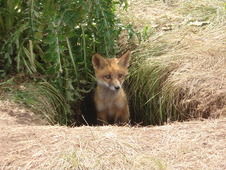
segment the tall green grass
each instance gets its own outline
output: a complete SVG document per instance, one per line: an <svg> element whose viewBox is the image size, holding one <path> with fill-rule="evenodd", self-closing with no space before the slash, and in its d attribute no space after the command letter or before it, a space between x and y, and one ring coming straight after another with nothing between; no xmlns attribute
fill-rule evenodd
<svg viewBox="0 0 226 170"><path fill-rule="evenodd" d="M133 65L130 69L130 75L126 83L126 87L129 98L131 111L132 120L137 123L142 123L142 125L147 125L151 124L156 125L156 124L160 125L166 122L171 118L175 116L177 111L175 107L174 93L167 93L171 91L166 91L167 87L165 86L165 82L173 68L170 63L164 63L158 59L147 58L147 59L141 58L143 59L135 59L135 62L140 64Z"/></svg>

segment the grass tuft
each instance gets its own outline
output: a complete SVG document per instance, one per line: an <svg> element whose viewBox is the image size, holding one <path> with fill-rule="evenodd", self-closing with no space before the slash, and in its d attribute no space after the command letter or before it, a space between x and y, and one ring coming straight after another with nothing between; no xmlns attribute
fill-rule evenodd
<svg viewBox="0 0 226 170"><path fill-rule="evenodd" d="M51 124L69 125L73 122L72 115L72 114L65 99L61 94L62 93L49 83L47 82L35 83L31 83L16 85L13 79L11 79L6 82L1 84L1 95L5 94L8 95L4 97L9 97L19 104L24 105L31 109L34 113L38 114L42 118L46 120Z"/></svg>
<svg viewBox="0 0 226 170"><path fill-rule="evenodd" d="M226 102L226 85L224 79L226 70L225 63L225 36L225 11L223 1L211 1L206 0L196 1L185 1L181 0L161 2L163 1L155 1L131 0L127 13L119 12L123 22L132 24L137 31L141 31L144 27L148 27L152 29L152 33L149 38L142 42L138 48L133 52L133 63L130 69L130 76L126 83L126 87L130 100L130 104L133 120L138 123L142 122L144 125L153 124L163 124L171 121L202 117L216 117L224 115Z"/></svg>

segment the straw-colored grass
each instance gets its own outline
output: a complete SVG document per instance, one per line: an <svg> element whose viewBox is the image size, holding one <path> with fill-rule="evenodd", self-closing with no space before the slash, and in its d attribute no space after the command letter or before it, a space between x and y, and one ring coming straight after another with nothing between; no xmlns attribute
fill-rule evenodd
<svg viewBox="0 0 226 170"><path fill-rule="evenodd" d="M216 0L212 1L207 0L193 1L176 0L163 2L164 1L157 1L131 0L127 13L119 12L124 23L132 23L138 31L143 31L144 27L149 29L150 37L141 43L139 47L133 52L134 62L130 70L131 75L127 82L127 88L131 103L131 107L133 119L137 122L142 122L145 124L160 124L174 120L178 120L201 117L218 117L226 114L226 83L225 79L226 67L226 50L225 46L226 32L226 27L225 23L226 15L224 2Z"/></svg>
<svg viewBox="0 0 226 170"><path fill-rule="evenodd" d="M1 131L0 138L0 169L92 169L96 170L103 169L191 169L225 169L225 154L226 150L225 145L225 141L226 119L217 119L213 120L197 121L169 124L164 126L146 127L123 127L113 126L91 127L83 126L74 128L55 126L40 126L37 121L27 116L29 112L25 109L16 108L17 106L8 102L0 102L0 127ZM17 120L25 120L22 122Z"/></svg>

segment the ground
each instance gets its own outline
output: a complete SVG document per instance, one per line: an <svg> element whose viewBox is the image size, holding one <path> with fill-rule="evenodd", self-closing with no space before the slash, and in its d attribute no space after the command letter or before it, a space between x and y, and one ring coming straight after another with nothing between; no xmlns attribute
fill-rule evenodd
<svg viewBox="0 0 226 170"><path fill-rule="evenodd" d="M80 127L51 126L46 124L39 119L35 119L33 113L28 110L6 101L0 103L0 127L1 131L0 138L0 165L1 169L222 169L226 169L225 158L226 160L226 118L214 119L184 122L177 122L162 126L138 127L123 127L113 126L91 127L84 126Z"/></svg>

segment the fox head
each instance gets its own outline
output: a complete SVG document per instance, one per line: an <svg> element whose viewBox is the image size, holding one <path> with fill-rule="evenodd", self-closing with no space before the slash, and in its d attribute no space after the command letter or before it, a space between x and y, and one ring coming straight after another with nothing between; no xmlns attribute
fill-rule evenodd
<svg viewBox="0 0 226 170"><path fill-rule="evenodd" d="M120 89L121 89L123 83L126 75L128 74L128 70L130 59L131 52L129 51L128 51L119 58L113 58L107 59L103 58L100 54L97 54L93 55L92 62L95 73L96 78L99 85L102 85L110 89L111 90L116 91Z"/></svg>

